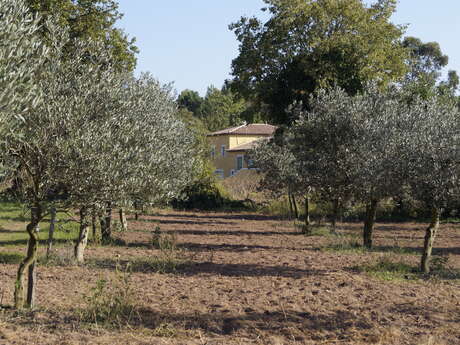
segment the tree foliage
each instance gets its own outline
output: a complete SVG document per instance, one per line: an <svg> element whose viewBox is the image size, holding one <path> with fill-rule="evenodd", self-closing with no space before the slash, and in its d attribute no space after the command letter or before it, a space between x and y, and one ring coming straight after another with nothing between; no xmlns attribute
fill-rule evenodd
<svg viewBox="0 0 460 345"><path fill-rule="evenodd" d="M390 23L390 17L395 12L396 0L380 0L368 7L360 0L264 0L271 17L265 24L258 19L243 17L237 22L230 25L240 43L239 56L232 61L233 87L247 97L255 97L260 105L266 105L270 120L280 124L292 122L284 110L295 101L302 101L308 104L310 94L318 89L338 85L352 95L363 90L368 81L375 81L383 86L404 76L406 52L400 41L404 28Z"/></svg>
<svg viewBox="0 0 460 345"><path fill-rule="evenodd" d="M34 273L38 242L37 226L46 214L48 201L55 200L58 193L65 195L59 201L66 207L80 209L81 224L75 254L80 259L87 240L89 211L110 202L121 202L135 198L151 202L162 202L177 196L189 182L196 166L193 151L195 145L193 135L180 118L169 87L162 86L148 74L137 79L118 71L116 61L100 40L74 38L66 28L49 19L39 33L37 23L28 14L24 5L19 1L17 7L9 2L0 2L0 9L6 24L5 37L11 39L8 44L0 46L0 55L5 76L2 80L5 90L2 94L12 98L19 105L2 107L0 123L3 131L0 143L0 160L4 173L2 177L13 179L19 198L31 209L31 219L27 226L29 237L27 256L20 264L15 289L15 307L33 306L34 296L34 281L29 279L26 302L24 278L27 269L31 278ZM41 40L46 40L49 49L43 49L43 62L34 67L22 60L36 55Z"/></svg>
<svg viewBox="0 0 460 345"><path fill-rule="evenodd" d="M39 72L41 67L45 61L44 57L47 51L42 41L38 38L36 34L39 29L39 20L30 14L22 1L18 1L0 0L0 40L1 44L0 48L0 140L3 140L3 136L8 129L8 125L22 119L22 113L37 103L41 97L34 82L34 78Z"/></svg>
<svg viewBox="0 0 460 345"><path fill-rule="evenodd" d="M404 84L411 94L426 99L440 95L448 97L454 98L459 85L459 77L456 71L452 70L448 72L446 81L441 79L443 70L448 64L449 58L442 51L438 42L423 42L419 39L414 37L406 37L403 42L403 46L409 51L409 57L407 61L408 69L405 79Z"/></svg>
<svg viewBox="0 0 460 345"><path fill-rule="evenodd" d="M245 101L241 99L237 99L235 95L228 89L221 90L215 87L211 86L208 89L200 108L199 112L199 116L210 131L216 131L225 128L240 125L243 121L242 114L246 109L246 105Z"/></svg>
<svg viewBox="0 0 460 345"><path fill-rule="evenodd" d="M51 17L62 27L67 29L71 39L87 40L98 41L104 44L113 60L112 66L120 71L133 71L136 66L136 53L138 53L138 49L135 44L135 39L129 37L124 33L122 29L115 27L115 23L124 16L118 10L118 4L116 0L26 0L32 13L40 14L43 22ZM73 48L72 43L65 47L66 52L70 52ZM42 26L42 33L46 35L46 28Z"/></svg>
<svg viewBox="0 0 460 345"><path fill-rule="evenodd" d="M177 101L179 108L188 110L190 112L194 115L197 116L199 115L199 111L203 102L203 98L201 97L197 91L189 90L190 89L186 89L182 91L178 97Z"/></svg>

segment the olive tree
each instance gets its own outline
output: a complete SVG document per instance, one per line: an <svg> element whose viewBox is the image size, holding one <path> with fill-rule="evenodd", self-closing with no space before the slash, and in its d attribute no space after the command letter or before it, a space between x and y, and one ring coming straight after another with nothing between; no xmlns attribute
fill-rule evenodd
<svg viewBox="0 0 460 345"><path fill-rule="evenodd" d="M35 159L35 157L26 153L25 145L20 145L19 142L27 142L29 133L22 131L27 127L30 111L43 102L44 98L43 90L38 87L36 80L42 77L49 55L47 50L37 35L39 28L38 19L29 14L26 6L22 0L14 1L0 0L0 160L1 176L3 180L19 179L28 175L29 188L23 188L24 195L30 196L41 188L40 184L33 180L34 173L38 173L29 163L28 158ZM34 275L33 267L36 254L38 237L36 233L37 227L42 215L40 210L34 202L33 198L29 198L32 211L30 221L26 228L29 235L28 249L26 258L21 262L18 272L18 280L16 284L16 305L21 307L24 303L23 293L24 289L23 278L27 268L32 268L29 272L31 285L33 285ZM28 303L33 305L33 288L29 288ZM33 143L27 143L27 148L33 147ZM37 168L42 171L42 167Z"/></svg>
<svg viewBox="0 0 460 345"><path fill-rule="evenodd" d="M433 98L426 100L415 100L406 112L402 112L396 120L396 125L398 129L396 140L398 151L398 166L400 174L408 182L415 197L425 202L431 208L431 221L426 231L420 269L427 274L430 270L430 259L434 242L439 226L442 208L450 197L458 197L460 193L459 189L460 183L460 115L456 105L441 98Z"/></svg>
<svg viewBox="0 0 460 345"><path fill-rule="evenodd" d="M50 20L43 29L47 34L46 38L49 45L49 49L36 73L31 75L30 81L36 93L42 96L39 102L29 103L19 111L16 107L10 116L2 116L4 132L0 149L0 157L6 177L13 180L20 199L31 209L31 219L26 228L29 235L27 254L24 260L20 263L15 284L15 306L20 309L26 305L32 307L34 303L35 267L38 244L38 225L45 215L48 199L65 190L70 186L61 183L61 177L71 156L63 143L73 136L68 125L68 119L75 117L95 105L93 91L106 88L107 79L111 79L109 74L101 75L100 71L110 71L109 65L95 61L103 50L94 50L94 46L89 42L74 41L75 51L72 56L65 55L64 47L69 41L68 34ZM28 270L27 301L25 294L25 274ZM81 179L87 179L91 177L87 175L71 182L77 185ZM30 21L24 8L19 15ZM24 101L23 95L18 95L17 102ZM86 135L80 127L77 133L82 136ZM106 105L102 99L97 99Z"/></svg>
<svg viewBox="0 0 460 345"><path fill-rule="evenodd" d="M372 235L379 202L384 198L395 196L402 186L400 177L395 166L401 158L397 149L395 139L397 128L395 120L403 113L407 112L407 108L401 100L401 96L397 90L386 90L382 91L370 85L365 93L353 97L351 101L352 111L360 115L360 121L356 123L355 131L358 135L354 144L349 150L354 153L355 174L352 187L354 197L366 205L363 233L363 244L368 248L372 248Z"/></svg>
<svg viewBox="0 0 460 345"><path fill-rule="evenodd" d="M107 88L106 102L111 99L112 106L102 109L96 107L80 114L80 118L68 119L74 135L70 138L64 138L62 145L69 154L64 172L61 176L61 183L67 186L71 203L79 205L81 221L80 233L75 248L75 258L81 263L89 232L89 218L91 209L100 209L109 203L122 204L134 200L141 200L146 203L160 203L179 196L180 191L188 184L194 172L195 162L193 149L194 145L194 137L177 115L177 109L169 87L161 85L147 73L138 79L130 78L121 79L115 89ZM85 135L79 135L79 127ZM111 234L103 233L103 237ZM78 181L77 185L71 181Z"/></svg>
<svg viewBox="0 0 460 345"><path fill-rule="evenodd" d="M361 134L358 130L362 115L354 110L352 103L352 97L348 96L345 91L339 88L334 88L329 91L319 90L317 97L311 99L311 111L300 111L299 118L292 127L290 141L293 153L299 165L299 170L302 174L304 180L308 180L308 185L314 188L316 192L324 196L332 202L333 208L331 232L336 233L336 223L340 205L352 196L353 186L357 173L356 158L356 144Z"/></svg>
<svg viewBox="0 0 460 345"><path fill-rule="evenodd" d="M381 90L370 84L364 93L353 96L347 95L343 90L336 88L328 91L322 90L312 102L313 107L311 111L302 113L293 130L292 146L301 167L302 175L310 180L310 184L323 194L329 195L333 202L334 213L333 224L339 204L349 198L362 202L366 205L363 233L363 245L372 248L372 233L379 201L394 194L402 184L394 166L399 158L394 137L397 128L395 120L405 108L397 91L392 89Z"/></svg>
<svg viewBox="0 0 460 345"><path fill-rule="evenodd" d="M294 208L295 217L298 217L297 205L295 199L295 195L299 188L299 175L297 162L292 152L286 142L280 144L278 140L273 139L261 141L254 149L251 149L248 155L254 162L254 166L258 168L263 175L260 185L260 187L273 193L274 195L287 194L289 201L291 214Z"/></svg>

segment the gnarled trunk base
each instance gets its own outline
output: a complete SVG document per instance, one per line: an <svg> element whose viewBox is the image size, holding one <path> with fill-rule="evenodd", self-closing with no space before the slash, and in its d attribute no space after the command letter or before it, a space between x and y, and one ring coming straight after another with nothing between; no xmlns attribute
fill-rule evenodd
<svg viewBox="0 0 460 345"><path fill-rule="evenodd" d="M375 222L376 218L378 204L378 200L373 199L370 202L366 207L366 217L364 222L363 235L363 244L366 248L371 249L372 247L372 235Z"/></svg>
<svg viewBox="0 0 460 345"><path fill-rule="evenodd" d="M423 251L421 262L421 271L425 273L430 273L430 261L434 242L437 232L439 228L440 218L440 208L433 207L431 214L431 222L426 231L424 242L424 246Z"/></svg>
<svg viewBox="0 0 460 345"><path fill-rule="evenodd" d="M120 224L121 224L122 231L127 231L128 229L128 222L126 216L126 215L123 208L120 208L119 211Z"/></svg>
<svg viewBox="0 0 460 345"><path fill-rule="evenodd" d="M74 256L75 260L79 263L84 263L84 252L87 245L89 233L89 220L88 213L86 209L82 208L80 211L80 227L79 236L76 242L74 250Z"/></svg>
<svg viewBox="0 0 460 345"><path fill-rule="evenodd" d="M15 284L14 297L14 304L16 309L21 309L25 307L33 308L35 299L35 284L36 280L35 269L35 265L38 247L38 227L41 217L41 209L39 205L35 207L31 208L31 220L26 229L29 235L29 238L27 251L27 255L20 264L17 272L17 276ZM27 300L25 294L25 276L27 269L29 280L27 286Z"/></svg>

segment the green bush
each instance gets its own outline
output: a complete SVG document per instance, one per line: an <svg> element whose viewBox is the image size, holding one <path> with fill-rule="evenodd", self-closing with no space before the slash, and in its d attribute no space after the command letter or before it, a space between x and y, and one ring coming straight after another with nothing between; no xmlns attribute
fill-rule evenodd
<svg viewBox="0 0 460 345"><path fill-rule="evenodd" d="M217 185L208 181L199 181L192 185L187 187L183 192L184 197L181 199L177 199L173 200L172 205L174 208L185 209L194 209L211 210L221 208L225 205L225 199L222 195L221 190L217 186Z"/></svg>

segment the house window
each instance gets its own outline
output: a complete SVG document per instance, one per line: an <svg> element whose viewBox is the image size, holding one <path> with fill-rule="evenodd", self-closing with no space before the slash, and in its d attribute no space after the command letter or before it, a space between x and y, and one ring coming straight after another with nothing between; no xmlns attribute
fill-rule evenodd
<svg viewBox="0 0 460 345"><path fill-rule="evenodd" d="M242 155L238 155L236 159L236 170L238 171L242 169L243 169L244 156Z"/></svg>
<svg viewBox="0 0 460 345"><path fill-rule="evenodd" d="M214 173L216 176L222 179L224 178L224 173L223 169L216 169Z"/></svg>
<svg viewBox="0 0 460 345"><path fill-rule="evenodd" d="M230 174L230 176L234 176L236 172L235 173L235 169L231 169Z"/></svg>
<svg viewBox="0 0 460 345"><path fill-rule="evenodd" d="M247 166L248 164L248 168L254 168L254 160L252 159L248 159Z"/></svg>
<svg viewBox="0 0 460 345"><path fill-rule="evenodd" d="M215 146L213 146L215 145L211 146L211 159L214 159L215 157Z"/></svg>
<svg viewBox="0 0 460 345"><path fill-rule="evenodd" d="M225 145L221 145L221 156L224 157L225 157Z"/></svg>

